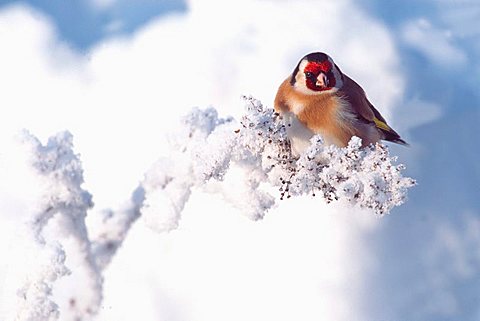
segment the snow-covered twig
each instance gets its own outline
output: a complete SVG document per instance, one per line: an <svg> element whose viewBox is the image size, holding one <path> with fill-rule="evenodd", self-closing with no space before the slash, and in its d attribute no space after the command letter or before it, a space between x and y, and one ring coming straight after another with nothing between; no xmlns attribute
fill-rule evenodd
<svg viewBox="0 0 480 321"><path fill-rule="evenodd" d="M382 144L376 144L362 149L360 139L354 136L346 148L324 145L320 136L314 136L308 149L299 156L293 154L286 130L288 123L271 108L267 108L259 101L251 97L244 97L246 110L239 123L231 118L220 119L215 109L211 108L205 110L195 109L183 119L183 129L176 137L170 157L161 159L146 175L143 185L146 192L145 206L142 211L150 221L156 221L162 229L175 228L185 205L189 198L192 188L201 188L207 186L210 180L222 181L234 167L243 169L245 177L243 186L236 188L244 194L243 209L251 219L259 219L280 200L302 195L318 196L328 202L343 199L355 206L372 209L377 214L389 213L392 208L400 205L405 201L407 190L416 183L413 179L401 176L403 165L395 165L396 158L389 156L388 148ZM164 207L165 201L170 204L166 213ZM277 195L272 191L272 187L279 191Z"/></svg>
<svg viewBox="0 0 480 321"><path fill-rule="evenodd" d="M131 226L140 216L140 209L143 205L145 190L140 186L134 190L130 199L117 209L107 209L102 211L93 219L97 220L93 226L94 230L90 230L90 237L92 244L92 254L95 259L97 267L102 270L106 268L119 248L123 243Z"/></svg>
<svg viewBox="0 0 480 321"><path fill-rule="evenodd" d="M66 253L61 243L56 240L51 240L46 237L45 230L49 222L54 218L61 225L60 229L68 236L82 262L82 267L88 276L88 282L81 286L91 288L90 301L81 303L85 310L73 312L76 319L95 314L100 305L102 297L102 277L91 254L90 243L85 222L87 210L93 206L91 195L81 188L83 181L83 174L79 157L72 151L72 134L64 132L50 138L45 147L32 135L26 132L23 135L24 144L30 149L31 163L38 177L41 187L42 194L38 199L34 213L30 216L28 225L33 233L29 233L33 238L31 245L35 247L33 252L31 271L19 293L19 299L16 319L37 321L50 320L57 320L59 316L59 310L57 304L51 299L53 286L58 279L70 273L66 265Z"/></svg>
<svg viewBox="0 0 480 321"><path fill-rule="evenodd" d="M182 211L191 194L192 188L202 185L211 179L221 180L229 164L231 151L233 147L233 134L229 136L232 118L222 119L218 117L217 111L212 108L202 110L195 108L191 113L182 119L181 129L172 140L172 149L169 158L160 158L145 175L145 179L141 184L145 191L145 198L144 205L141 211L144 219L150 226L162 231L168 231L176 228Z"/></svg>

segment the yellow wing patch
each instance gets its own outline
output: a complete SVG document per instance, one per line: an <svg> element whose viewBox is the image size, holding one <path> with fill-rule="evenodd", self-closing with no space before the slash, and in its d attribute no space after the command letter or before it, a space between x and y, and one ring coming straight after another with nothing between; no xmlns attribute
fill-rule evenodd
<svg viewBox="0 0 480 321"><path fill-rule="evenodd" d="M374 121L376 126L377 127L383 130L390 132L391 130L391 128L384 122L380 120L376 117L374 117Z"/></svg>

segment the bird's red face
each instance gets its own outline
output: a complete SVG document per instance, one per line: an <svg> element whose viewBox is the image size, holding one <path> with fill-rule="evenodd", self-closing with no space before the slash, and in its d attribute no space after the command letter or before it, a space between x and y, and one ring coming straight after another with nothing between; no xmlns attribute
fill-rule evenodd
<svg viewBox="0 0 480 321"><path fill-rule="evenodd" d="M329 60L325 60L320 62L315 61L311 61L306 64L303 71L305 75L305 84L310 90L317 91L326 91L331 89L335 87L336 83L336 79L332 69L334 68L332 64Z"/></svg>
<svg viewBox="0 0 480 321"><path fill-rule="evenodd" d="M315 52L307 55L302 58L293 72L289 83L297 90L307 95L326 94L336 93L343 85L343 75L338 67L327 54L319 52Z"/></svg>

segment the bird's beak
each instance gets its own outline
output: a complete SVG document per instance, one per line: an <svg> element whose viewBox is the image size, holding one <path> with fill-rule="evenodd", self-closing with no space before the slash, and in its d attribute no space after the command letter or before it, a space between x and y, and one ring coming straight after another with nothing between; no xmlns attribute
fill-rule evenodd
<svg viewBox="0 0 480 321"><path fill-rule="evenodd" d="M325 73L321 72L320 72L319 76L318 74L316 85L321 88L325 88L328 87L328 79Z"/></svg>

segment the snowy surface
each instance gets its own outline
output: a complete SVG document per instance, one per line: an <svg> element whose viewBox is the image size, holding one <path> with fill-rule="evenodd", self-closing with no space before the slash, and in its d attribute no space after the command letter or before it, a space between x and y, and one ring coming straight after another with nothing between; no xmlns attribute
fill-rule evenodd
<svg viewBox="0 0 480 321"><path fill-rule="evenodd" d="M480 155L478 151L480 94L477 87L480 74L480 8L477 1L407 1L400 6L385 1L243 1L225 3L212 0L190 0L187 11L154 20L129 37L107 38L84 54L70 49L46 15L22 5L4 6L0 12L0 87L0 105L5 113L0 122L0 320L74 320L79 317L96 320L476 320L480 319ZM240 94L251 94L269 108L278 86L305 53L320 50L330 53L342 70L359 82L391 125L411 144L410 148L390 145L390 154L406 165L403 175L417 179L418 185L410 190L406 202L380 218L344 199L327 204L320 198L302 194L277 203L261 220L252 220L256 209L272 205L256 203L246 187L257 188L252 180L240 183L242 169L227 171L220 184L214 180L202 188L168 184L156 169L172 168L172 176L182 176L181 166L158 160L172 159L171 144L188 144L177 131L179 120L196 106L198 111L214 107L223 124L233 124L228 114L239 120L244 111ZM212 156L232 143L206 134L207 146L193 146L198 150L212 146ZM211 170L212 176L222 175L223 162ZM202 128L228 128L219 124L206 124ZM102 10L108 10L109 1L98 1ZM262 185L266 194L275 192Z"/></svg>

